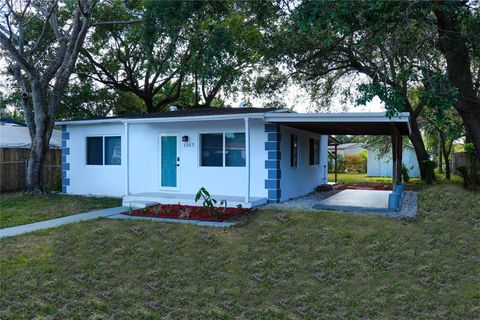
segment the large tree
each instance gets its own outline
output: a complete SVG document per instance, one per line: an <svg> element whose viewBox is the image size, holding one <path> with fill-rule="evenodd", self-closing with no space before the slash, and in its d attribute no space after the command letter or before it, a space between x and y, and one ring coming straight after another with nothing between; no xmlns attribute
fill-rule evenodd
<svg viewBox="0 0 480 320"><path fill-rule="evenodd" d="M21 94L21 104L32 141L32 145L27 168L26 190L34 193L43 192L42 173L45 159L56 116L80 51L85 41L91 22L92 13L98 1L93 0L80 0L73 2L59 2L58 0L40 1L5 0L0 6L0 49L5 53L9 64L9 72L16 83L16 87Z"/></svg>

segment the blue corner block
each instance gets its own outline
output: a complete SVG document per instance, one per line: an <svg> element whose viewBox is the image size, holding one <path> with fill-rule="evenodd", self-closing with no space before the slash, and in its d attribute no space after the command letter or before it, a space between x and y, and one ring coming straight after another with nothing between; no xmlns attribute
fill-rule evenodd
<svg viewBox="0 0 480 320"><path fill-rule="evenodd" d="M62 140L69 140L69 136L70 138L69 132L62 132Z"/></svg>
<svg viewBox="0 0 480 320"><path fill-rule="evenodd" d="M276 142L280 141L280 133L276 132L272 133L268 133L268 141L271 142Z"/></svg>
<svg viewBox="0 0 480 320"><path fill-rule="evenodd" d="M62 153L62 163L66 163L67 162L66 155L63 155Z"/></svg>
<svg viewBox="0 0 480 320"><path fill-rule="evenodd" d="M266 180L265 181L265 189L279 189L280 187L280 180L278 179L268 179Z"/></svg>
<svg viewBox="0 0 480 320"><path fill-rule="evenodd" d="M268 160L279 160L281 159L281 155L280 151L268 151Z"/></svg>
<svg viewBox="0 0 480 320"><path fill-rule="evenodd" d="M66 125L62 125L61 128L62 128L62 132L66 132Z"/></svg>
<svg viewBox="0 0 480 320"><path fill-rule="evenodd" d="M268 172L268 179L281 179L281 170L279 169L269 169Z"/></svg>
<svg viewBox="0 0 480 320"><path fill-rule="evenodd" d="M278 130L278 125L276 124L265 124L265 132L277 132Z"/></svg>
<svg viewBox="0 0 480 320"><path fill-rule="evenodd" d="M66 171L70 170L70 164L66 162L63 162L62 165L62 170L66 170Z"/></svg>
<svg viewBox="0 0 480 320"><path fill-rule="evenodd" d="M279 143L277 142L265 142L265 150L268 151L275 151L279 150Z"/></svg>
<svg viewBox="0 0 480 320"><path fill-rule="evenodd" d="M62 148L62 155L69 155L70 153L70 149L68 148Z"/></svg>
<svg viewBox="0 0 480 320"><path fill-rule="evenodd" d="M62 178L66 178L67 176L67 171L62 170Z"/></svg>
<svg viewBox="0 0 480 320"><path fill-rule="evenodd" d="M62 148L66 148L67 146L67 140L62 140Z"/></svg>
<svg viewBox="0 0 480 320"><path fill-rule="evenodd" d="M281 161L275 160L265 160L265 169L275 169L279 168L280 162Z"/></svg>
<svg viewBox="0 0 480 320"><path fill-rule="evenodd" d="M68 178L63 178L62 181L62 186L69 186L70 184L70 179Z"/></svg>
<svg viewBox="0 0 480 320"><path fill-rule="evenodd" d="M279 189L271 189L269 190L268 191L268 200L279 200L281 197L281 190Z"/></svg>
<svg viewBox="0 0 480 320"><path fill-rule="evenodd" d="M62 186L62 193L67 193L67 187L66 186Z"/></svg>

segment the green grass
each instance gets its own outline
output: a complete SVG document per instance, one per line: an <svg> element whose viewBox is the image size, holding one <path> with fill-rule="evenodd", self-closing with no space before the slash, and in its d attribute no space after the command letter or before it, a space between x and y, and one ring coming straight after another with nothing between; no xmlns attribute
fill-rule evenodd
<svg viewBox="0 0 480 320"><path fill-rule="evenodd" d="M46 196L36 196L20 193L13 193L11 194L4 194L0 195L0 227L2 228L36 222L94 210L117 206L121 205L121 199L115 198L100 198L92 197L70 196L58 194L50 194Z"/></svg>
<svg viewBox="0 0 480 320"><path fill-rule="evenodd" d="M420 190L420 210L416 221L402 221L379 217L329 213L312 213L292 211L259 211L244 219L240 226L225 230L187 225L138 221L97 220L75 224L22 236L0 240L0 318L53 318L214 319L392 319L474 319L480 315L480 194L467 191L456 185L438 185Z"/></svg>

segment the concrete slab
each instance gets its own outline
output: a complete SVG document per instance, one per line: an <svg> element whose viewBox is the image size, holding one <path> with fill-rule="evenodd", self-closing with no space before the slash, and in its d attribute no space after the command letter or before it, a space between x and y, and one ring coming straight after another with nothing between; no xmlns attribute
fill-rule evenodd
<svg viewBox="0 0 480 320"><path fill-rule="evenodd" d="M116 215L111 215L106 218L114 219L137 220L142 220L162 222L176 223L191 224L201 226L205 226L223 228L228 228L235 225L237 223L229 222L204 221L185 219L159 218L153 217L148 217L134 216L122 214L114 214Z"/></svg>
<svg viewBox="0 0 480 320"><path fill-rule="evenodd" d="M23 234L33 232L39 230L47 229L57 227L62 225L100 218L104 218L112 215L121 213L125 212L129 209L125 207L113 207L115 208L110 208L83 213L68 216L44 221L23 225L0 229L0 238L4 238Z"/></svg>
<svg viewBox="0 0 480 320"><path fill-rule="evenodd" d="M313 207L316 209L325 210L352 211L357 212L391 212L392 210L388 208L388 201L391 191L371 190L354 190L346 189L326 199L321 201Z"/></svg>

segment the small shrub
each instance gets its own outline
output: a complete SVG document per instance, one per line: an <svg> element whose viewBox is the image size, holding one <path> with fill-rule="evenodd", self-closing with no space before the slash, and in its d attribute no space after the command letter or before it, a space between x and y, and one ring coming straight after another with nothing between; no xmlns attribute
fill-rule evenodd
<svg viewBox="0 0 480 320"><path fill-rule="evenodd" d="M410 178L409 173L409 169L404 165L406 164L402 164L402 175L403 179L405 182L409 182Z"/></svg>
<svg viewBox="0 0 480 320"><path fill-rule="evenodd" d="M468 187L469 179L469 171L467 167L465 166L461 166L457 168L457 170L462 178L463 180L463 185L466 189Z"/></svg>

